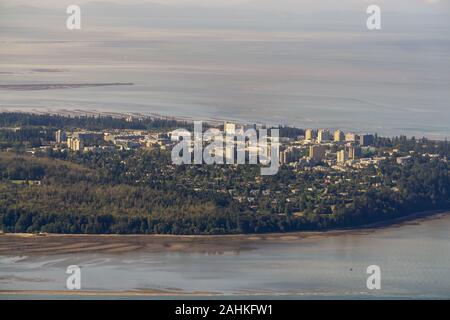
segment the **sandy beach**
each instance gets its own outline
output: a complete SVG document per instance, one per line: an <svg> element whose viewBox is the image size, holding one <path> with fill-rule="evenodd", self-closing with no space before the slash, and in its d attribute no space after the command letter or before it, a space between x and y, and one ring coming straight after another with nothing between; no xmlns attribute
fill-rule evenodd
<svg viewBox="0 0 450 320"><path fill-rule="evenodd" d="M167 299L189 297L205 299L226 296L244 297L250 299L257 297L282 297L295 298L362 297L371 293L358 287L365 283L366 267L375 261L387 272L387 291L382 291L381 296L396 298L416 296L444 298L448 296L448 280L438 278L448 265L448 257L439 253L431 266L429 252L448 252L448 230L450 211L442 212L424 212L362 228L319 232L307 232L235 235L180 236L164 235L128 235L0 234L0 256L3 260L0 270L0 299ZM83 279L82 290L65 290L66 267L73 264L83 267ZM425 268L431 268L434 272L425 276L420 272ZM405 278L405 270L410 273Z"/></svg>
<svg viewBox="0 0 450 320"><path fill-rule="evenodd" d="M127 296L128 297L160 297L181 296L179 297L188 296L219 296L224 294L219 293L198 291L200 292L186 292L174 290L158 290L154 289L150 290L146 289L147 290L119 291L91 291L85 290L81 291L61 290L0 290L0 295L11 296L16 296L19 298L22 296L36 295L43 296L63 296L76 298L81 296L92 297L103 297L110 298Z"/></svg>
<svg viewBox="0 0 450 320"><path fill-rule="evenodd" d="M0 255L6 256L11 255L38 255L42 254L49 255L83 253L98 253L119 254L134 251L144 250L148 252L173 252L219 254L227 252L237 252L245 250L252 250L253 246L260 242L270 242L274 243L304 241L348 234L367 234L383 228L390 228L399 227L405 224L419 224L422 220L439 219L449 214L450 212L435 211L433 212L423 212L396 219L353 229L342 229L325 231L257 234L213 235L103 235L81 234L44 234L8 233L0 234Z"/></svg>

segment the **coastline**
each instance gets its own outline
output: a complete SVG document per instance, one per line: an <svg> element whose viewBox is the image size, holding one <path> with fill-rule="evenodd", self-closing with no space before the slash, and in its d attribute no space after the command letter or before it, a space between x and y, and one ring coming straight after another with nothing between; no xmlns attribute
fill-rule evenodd
<svg viewBox="0 0 450 320"><path fill-rule="evenodd" d="M148 252L206 253L211 254L237 253L241 251L254 249L254 245L260 242L275 243L291 243L304 240L316 240L329 237L352 234L368 234L382 229L399 227L410 224L417 224L432 219L440 219L450 214L449 210L438 210L434 211L425 211L412 214L406 216L353 228L332 229L321 231L301 231L281 233L249 234L205 235L121 234L46 234L42 235L26 233L0 233L0 256L11 256L10 252L14 252L14 256L38 256L42 254L50 255L84 253L93 253L118 254L144 250Z"/></svg>
<svg viewBox="0 0 450 320"><path fill-rule="evenodd" d="M178 296L182 297L203 296L224 296L222 293L194 291L195 292L188 292L172 290L165 290L147 289L145 290L135 290L117 291L85 290L0 290L0 296L17 296L19 297L28 295L33 296L64 296L76 298L81 296L90 297L103 297L110 298L127 296L130 297L169 297ZM255 295L256 294L248 294L250 295Z"/></svg>
<svg viewBox="0 0 450 320"><path fill-rule="evenodd" d="M76 109L72 110L56 108L51 108L43 109L24 107L4 108L0 108L0 112L13 112L42 115L52 115L70 117L100 117L125 118L130 116L138 118L146 118L162 120L173 120L179 122L185 122L192 123L198 119L188 116L165 115L153 112L148 113L134 112L107 111L103 110L87 109ZM250 122L237 119L227 118L212 117L210 118L205 118L203 122L212 125L219 125L226 121L230 121L240 125L250 125ZM270 125L276 125L275 123Z"/></svg>
<svg viewBox="0 0 450 320"><path fill-rule="evenodd" d="M262 244L275 245L271 250L277 251L288 245L294 245L293 249L304 241L309 241L306 248L312 243L339 236L366 236L376 238L384 238L386 233L374 234L374 232L384 230L395 233L391 228L399 228L409 226L416 229L420 228L420 224L432 221L434 225L440 224L439 219L449 219L450 211L427 211L408 216L410 219L397 219L389 224L383 223L364 228L302 233L284 233L257 235L193 236L189 236L135 235L79 235L74 237L70 235L55 235L39 236L27 234L6 234L0 235L0 245L3 239L9 239L25 247L34 245L40 247L43 255L47 261L54 254L67 254L66 258L70 258L70 254L80 253L87 259L95 258L102 259L101 253L110 253L105 257L112 258L111 253L124 253L123 259L139 259L139 255L148 253L138 252L136 257L129 251L111 251L87 246L91 240L98 246L98 241L112 241L111 245L129 245L137 239L150 245L139 249L146 250L163 251L169 254L184 252L189 253L210 253L218 255L229 254L228 250L248 250L260 248ZM333 291L329 289L309 291L307 287L298 286L304 290L288 288L272 291L259 288L227 290L223 291L215 287L208 289L196 288L189 288L184 286L176 287L171 284L160 285L155 284L141 286L129 286L122 289L115 288L111 290L98 288L75 290L68 290L56 288L8 288L0 289L0 300L29 299L207 299L303 299L356 298L360 299L369 298L387 298L392 299L411 298L407 293L394 291L378 296L366 291L354 290ZM21 262L30 259L28 263L32 264L39 261L38 252L24 254L11 250L15 253L13 258L6 257L5 263L9 264L13 261ZM349 266L354 268L358 265L348 264L340 271L350 276ZM8 281L11 276L7 273L2 281ZM425 290L420 298L427 299L427 294ZM88 250L80 251L76 249L78 245ZM23 275L23 279L33 281L31 277ZM51 243L41 242L41 239L47 240L51 239ZM445 294L437 297L445 299ZM334 239L333 243L343 242ZM19 280L20 275L13 275ZM449 220L442 221L448 225ZM85 256L85 252L93 256ZM60 251L66 246L65 252ZM116 256L119 260L123 258Z"/></svg>
<svg viewBox="0 0 450 320"><path fill-rule="evenodd" d="M131 116L138 118L146 118L164 120L173 120L179 122L183 122L192 123L196 120L201 120L205 123L214 126L220 125L226 122L233 122L237 125L253 125L280 126L278 125L299 128L311 127L311 125L301 124L295 124L284 121L250 121L246 118L239 118L219 116L194 117L183 114L173 115L175 114L166 114L150 111L145 113L136 111L126 112L118 110L114 111L107 109L78 108L69 110L64 108L56 107L16 106L4 106L0 108L0 113L14 112L41 115L51 115L71 117L101 117L124 118ZM444 141L447 137L438 133L431 135L423 132L416 134L412 133L406 136L422 136L434 140ZM399 135L404 133L391 133L385 132L386 136ZM119 83L119 85L134 85L134 83ZM363 129L358 131L364 131Z"/></svg>

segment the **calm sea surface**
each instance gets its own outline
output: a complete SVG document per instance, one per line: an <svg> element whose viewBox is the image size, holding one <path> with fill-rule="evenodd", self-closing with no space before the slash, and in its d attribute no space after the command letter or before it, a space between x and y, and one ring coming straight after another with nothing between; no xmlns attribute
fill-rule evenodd
<svg viewBox="0 0 450 320"><path fill-rule="evenodd" d="M442 218L374 231L282 242L261 241L252 243L252 250L223 252L215 254L151 252L141 251L119 254L88 254L25 256L17 256L13 251L9 256L0 256L0 290L65 290L66 267L73 264L80 265L82 272L82 289L106 291L157 290L179 290L185 294L198 291L245 297L249 294L263 295L268 298L284 297L295 298L450 298L450 214ZM366 267L376 264L381 268L381 290L369 291L366 286ZM3 294L0 298L14 298ZM29 295L21 297L34 298L38 296ZM130 298L125 295L116 298Z"/></svg>
<svg viewBox="0 0 450 320"><path fill-rule="evenodd" d="M424 136L440 139L450 138L450 36L439 31L423 34L396 33L389 31L368 35L364 30L354 33L323 34L304 32L300 30L283 33L230 31L216 32L172 30L162 34L154 31L142 34L138 40L127 39L122 36L88 41L84 38L76 40L66 34L67 41L51 39L22 42L6 41L4 50L0 51L0 85L134 82L134 86L119 86L20 91L0 89L0 111L23 110L89 110L181 116L197 120L222 119L265 124L281 124L319 128L340 128L347 131L374 132L384 135Z"/></svg>

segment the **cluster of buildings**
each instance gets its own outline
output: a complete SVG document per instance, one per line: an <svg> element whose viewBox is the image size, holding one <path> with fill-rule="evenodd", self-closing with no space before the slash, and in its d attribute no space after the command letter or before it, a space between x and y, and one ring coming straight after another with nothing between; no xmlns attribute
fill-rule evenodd
<svg viewBox="0 0 450 320"><path fill-rule="evenodd" d="M158 133L150 133L139 130L113 130L105 132L78 131L72 132L66 132L61 130L55 131L55 140L58 145L67 145L67 148L73 151L93 151L101 149L116 148L123 150L127 150L145 147L159 147L163 149L171 144L170 138L166 135Z"/></svg>
<svg viewBox="0 0 450 320"><path fill-rule="evenodd" d="M306 129L304 135L296 139L280 138L280 145L279 158L280 164L319 168L324 164L339 170L344 170L348 167L362 168L372 164L378 164L387 157L374 156L376 149L374 145L376 137L374 134L358 134L339 130L331 131L327 129ZM56 131L55 136L56 143L61 147L67 146L68 149L75 151L93 151L111 148L125 150L141 148L150 148L171 149L176 143L175 131L165 132L151 132L140 130L120 129L122 130L110 130L102 132L80 131L66 132L62 130ZM233 162L227 162L227 159L237 159L238 152L244 150L247 163L251 154L264 155L267 159L271 158L270 138L267 146L261 151L261 146L246 140L242 141L238 139L232 142L235 147L231 149L225 148L221 151L217 150L217 153L223 152L225 163L237 163ZM236 136L243 135L246 130L253 128L256 132L259 127L254 126L238 126L233 123L225 122L223 126L224 138L223 142L225 147L227 142L227 133L232 133ZM396 158L397 163L402 165L411 160L411 155L401 155Z"/></svg>
<svg viewBox="0 0 450 320"><path fill-rule="evenodd" d="M341 166L351 165L356 166L361 165L367 165L372 158L363 158L363 150L369 151L373 150L373 146L375 141L375 135L371 134L359 134L337 130L333 132L327 129L306 129L304 137L300 137L300 139L291 143L280 152L280 160L281 164L295 163L299 162L305 164L316 165L320 163L326 163L332 166L334 165ZM376 162L380 160L375 158Z"/></svg>
<svg viewBox="0 0 450 320"><path fill-rule="evenodd" d="M359 135L354 133L346 133L341 130L337 130L332 133L327 129L320 129L316 130L312 129L306 129L305 134L304 140L308 142L327 143L331 142L342 143L342 142L359 144L361 146L368 146L373 145L376 137L372 134L363 134Z"/></svg>

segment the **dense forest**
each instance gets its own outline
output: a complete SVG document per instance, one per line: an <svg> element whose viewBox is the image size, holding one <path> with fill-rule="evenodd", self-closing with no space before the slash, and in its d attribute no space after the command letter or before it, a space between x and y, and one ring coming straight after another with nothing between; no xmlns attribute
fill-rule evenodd
<svg viewBox="0 0 450 320"><path fill-rule="evenodd" d="M188 123L171 119L163 119L148 117L144 117L138 118L134 121L127 121L126 117L114 117L106 115L96 116L81 115L67 116L44 114L22 113L18 112L12 113L1 113L0 118L0 127L45 127L62 129L81 128L88 130L117 129L133 129L138 130L161 129L173 129L182 125L186 127L192 125Z"/></svg>
<svg viewBox="0 0 450 320"><path fill-rule="evenodd" d="M69 155L67 160L54 159L47 156L37 157L7 153L0 153L0 228L7 232L107 233L144 233L203 234L273 232L322 229L334 227L350 227L397 217L424 210L450 208L450 184L447 164L433 159L417 159L409 165L400 167L389 163L383 164L380 169L383 182L382 187L372 188L363 193L357 186L369 172L358 174L345 184L328 187L326 195L308 192L308 186L320 185L325 178L321 173L304 173L301 177L293 175L284 167L277 176L266 177L260 185L255 184L259 170L232 170L225 166L213 170L192 166L178 166L169 171L163 161L169 156L158 151L138 155L122 154L89 154ZM283 193L276 193L270 196L261 195L258 199L258 208L251 208L245 203L240 203L227 192L220 192L224 186L246 195L256 188L276 190L281 181L290 182L295 181L299 190L294 202L283 203ZM295 215L292 206L301 211L302 215Z"/></svg>
<svg viewBox="0 0 450 320"><path fill-rule="evenodd" d="M383 154L388 149L411 153L411 160L402 165L396 164L395 155L389 156L377 166L372 165L358 170L339 171L333 170L294 170L288 166L282 166L276 176L260 176L258 165L234 166L225 165L207 166L184 165L174 166L170 160L170 151L161 149L107 150L100 152L77 152L48 149L31 154L20 148L0 152L0 230L7 232L99 233L114 234L138 233L179 234L209 234L282 232L304 230L321 230L339 227L352 227L399 217L425 210L450 209L449 145L447 141L431 141L426 139L390 138L376 138L375 154ZM20 130L0 129L0 145L18 144L29 147L39 146L40 142L51 139L54 128L71 126L98 129L104 127L135 126L124 120L111 119L71 118L56 116L30 116L23 114L2 114L0 123L9 127L20 126ZM136 126L172 128L174 123L150 121ZM302 133L299 129L283 128L285 136L294 137Z"/></svg>

